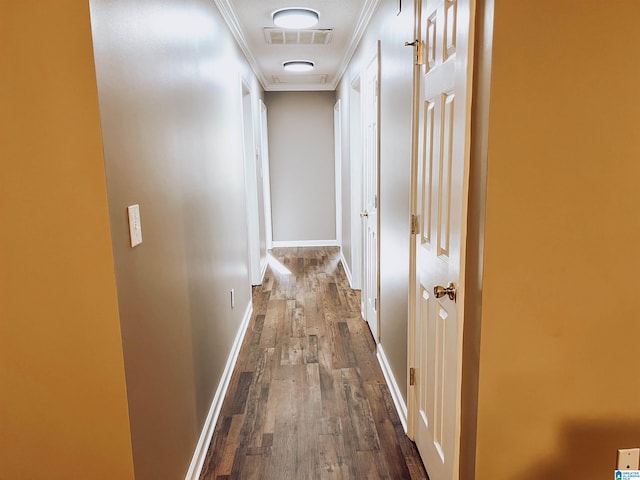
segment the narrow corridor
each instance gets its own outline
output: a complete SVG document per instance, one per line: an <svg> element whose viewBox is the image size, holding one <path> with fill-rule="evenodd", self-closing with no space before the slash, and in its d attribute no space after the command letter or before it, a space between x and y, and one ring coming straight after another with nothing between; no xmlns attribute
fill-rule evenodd
<svg viewBox="0 0 640 480"><path fill-rule="evenodd" d="M244 479L260 478L277 480L296 479L426 479L427 475L414 445L405 435L383 375L376 358L374 342L367 325L361 318L359 293L350 288L339 258L339 248L275 248L272 253L275 261L269 268L263 284L253 289L253 313L202 471L201 480Z"/></svg>

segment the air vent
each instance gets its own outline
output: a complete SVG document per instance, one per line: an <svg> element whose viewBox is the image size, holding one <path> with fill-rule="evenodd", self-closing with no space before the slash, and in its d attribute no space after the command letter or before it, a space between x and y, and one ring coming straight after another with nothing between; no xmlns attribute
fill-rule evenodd
<svg viewBox="0 0 640 480"><path fill-rule="evenodd" d="M318 29L296 30L287 30L272 28L264 28L265 39L267 44L274 45L326 45L330 43L333 35L333 29Z"/></svg>

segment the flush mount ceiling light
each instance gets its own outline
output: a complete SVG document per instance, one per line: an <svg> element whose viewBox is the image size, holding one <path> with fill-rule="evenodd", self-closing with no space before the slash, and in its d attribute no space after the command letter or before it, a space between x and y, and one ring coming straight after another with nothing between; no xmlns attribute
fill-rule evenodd
<svg viewBox="0 0 640 480"><path fill-rule="evenodd" d="M274 12L272 15L274 24L280 28L295 29L303 29L311 27L317 24L319 20L319 13L315 10L304 8L284 8Z"/></svg>
<svg viewBox="0 0 640 480"><path fill-rule="evenodd" d="M287 61L283 63L283 67L285 71L292 72L306 72L314 70L314 62L306 60L293 60L291 61Z"/></svg>

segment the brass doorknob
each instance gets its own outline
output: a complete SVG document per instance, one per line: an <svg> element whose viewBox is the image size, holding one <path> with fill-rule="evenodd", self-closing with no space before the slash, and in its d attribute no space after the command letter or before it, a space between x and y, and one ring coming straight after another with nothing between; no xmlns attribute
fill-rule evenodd
<svg viewBox="0 0 640 480"><path fill-rule="evenodd" d="M450 299L454 301L456 300L457 290L455 284L450 281L446 288L440 285L436 285L433 290L434 294L436 298L441 298L447 295Z"/></svg>
<svg viewBox="0 0 640 480"><path fill-rule="evenodd" d="M369 217L367 216L369 215L367 210L366 210L362 212L361 211L360 216L363 218Z"/></svg>

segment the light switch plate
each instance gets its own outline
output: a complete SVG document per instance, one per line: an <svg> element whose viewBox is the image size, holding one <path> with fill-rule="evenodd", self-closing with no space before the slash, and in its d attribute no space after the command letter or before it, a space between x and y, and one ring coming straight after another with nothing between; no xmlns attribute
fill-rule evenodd
<svg viewBox="0 0 640 480"><path fill-rule="evenodd" d="M631 448L629 449L618 449L617 462L617 470L638 470L640 461L640 448Z"/></svg>
<svg viewBox="0 0 640 480"><path fill-rule="evenodd" d="M135 204L127 207L128 213L129 224L130 238L131 246L132 248L142 243L142 237L140 215L139 205Z"/></svg>

